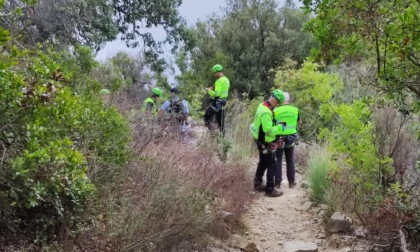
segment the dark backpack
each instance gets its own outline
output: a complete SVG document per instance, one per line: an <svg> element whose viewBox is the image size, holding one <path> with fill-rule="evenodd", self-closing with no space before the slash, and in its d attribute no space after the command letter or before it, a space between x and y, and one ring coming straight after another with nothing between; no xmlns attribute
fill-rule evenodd
<svg viewBox="0 0 420 252"><path fill-rule="evenodd" d="M169 108L168 112L172 114L179 114L183 115L183 110L182 101L181 99L175 100L171 99Z"/></svg>

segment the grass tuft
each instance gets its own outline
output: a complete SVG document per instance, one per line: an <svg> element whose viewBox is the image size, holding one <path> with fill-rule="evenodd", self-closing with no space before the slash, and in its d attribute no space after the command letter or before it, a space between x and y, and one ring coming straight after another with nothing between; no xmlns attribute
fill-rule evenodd
<svg viewBox="0 0 420 252"><path fill-rule="evenodd" d="M310 186L310 199L315 202L324 203L325 201L326 192L328 191L331 186L331 182L328 178L328 173L332 167L332 162L330 161L330 157L327 151L324 147L317 146L311 150L309 154L308 167L307 175Z"/></svg>

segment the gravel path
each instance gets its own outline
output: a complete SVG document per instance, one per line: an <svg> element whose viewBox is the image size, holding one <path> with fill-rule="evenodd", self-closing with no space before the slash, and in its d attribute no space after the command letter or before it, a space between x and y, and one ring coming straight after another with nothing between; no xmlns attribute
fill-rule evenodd
<svg viewBox="0 0 420 252"><path fill-rule="evenodd" d="M319 251L323 251L322 246L323 240L325 236L321 218L315 209L313 210L303 209L310 204L306 190L301 187L301 176L296 173L298 184L294 189L289 189L287 180L282 182L282 189L284 193L281 197L275 198L264 197L264 193L257 193L254 203L244 217L243 220L249 231L246 233L247 239L255 243L258 247L264 251L279 251L285 242L294 240L308 242L313 242L318 244Z"/></svg>

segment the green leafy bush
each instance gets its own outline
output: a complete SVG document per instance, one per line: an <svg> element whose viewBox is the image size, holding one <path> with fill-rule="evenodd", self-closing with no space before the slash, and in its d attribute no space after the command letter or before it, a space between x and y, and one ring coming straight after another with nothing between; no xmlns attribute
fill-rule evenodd
<svg viewBox="0 0 420 252"><path fill-rule="evenodd" d="M3 50L0 54L0 113L0 148L1 152L0 173L0 220L4 227L19 229L27 227L36 232L38 241L44 241L59 232L63 235L69 235L81 229L85 221L92 217L85 214L86 205L95 190L95 182L99 184L113 177L126 162L128 156L127 145L129 138L129 128L123 117L112 107L106 107L97 93L101 85L88 73L96 64L90 50L78 48L74 57L67 53L65 57L73 57L75 60L63 61L60 57L61 53L45 46L29 50L20 50L15 46L7 31L0 29L0 42ZM85 68L85 72L79 71L81 67Z"/></svg>
<svg viewBox="0 0 420 252"><path fill-rule="evenodd" d="M363 101L357 101L351 105L344 105L334 106L333 109L338 116L341 124L331 131L327 130L322 131L321 137L325 137L330 143L330 148L336 159L340 158L343 162L341 167L333 173L334 179L343 179L349 180L355 187L355 194L364 202L374 200L380 200L382 193L379 192L382 176L391 169L392 160L386 156L382 158L377 155L378 151L374 141L373 132L373 125L370 120L371 110ZM343 178L340 175L340 169L350 169L349 177Z"/></svg>
<svg viewBox="0 0 420 252"><path fill-rule="evenodd" d="M68 138L62 141L58 140L53 142L49 142L48 146L42 148L37 141L28 143L28 149L24 150L22 155L17 157L11 161L11 171L13 175L9 180L11 188L10 195L16 200L11 204L20 207L32 208L40 205L44 202L47 204L55 205L58 214L63 216L64 206L71 202L76 203L75 208L79 201L83 201L93 190L93 186L89 181L86 175L87 169L85 159L81 153L72 149L72 143ZM58 196L63 194L69 197L69 202L63 204Z"/></svg>
<svg viewBox="0 0 420 252"><path fill-rule="evenodd" d="M298 107L303 121L303 125L299 127L299 131L304 139L308 140L312 140L316 139L318 133L323 127L331 128L335 125L335 121L331 117L331 105L333 96L340 91L343 87L341 80L337 74L324 73L319 70L320 65L310 61L306 61L300 70L295 69L297 63L290 60L288 60L284 66L276 73L276 84L284 91L289 92L292 99L292 103Z"/></svg>

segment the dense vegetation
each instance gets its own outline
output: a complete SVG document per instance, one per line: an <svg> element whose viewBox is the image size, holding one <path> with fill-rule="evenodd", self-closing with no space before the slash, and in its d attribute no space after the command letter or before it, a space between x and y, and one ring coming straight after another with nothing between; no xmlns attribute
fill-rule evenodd
<svg viewBox="0 0 420 252"><path fill-rule="evenodd" d="M223 237L227 235L229 223L218 220L220 211L229 211L239 217L250 198L246 188L251 188L248 171L254 152L247 130L258 103L275 87L290 92L295 105L299 107L304 124L300 129L302 139L316 147L311 150L307 163L312 199L329 205L327 215L338 209L352 215L371 231L371 235L386 251L402 249L404 238L412 249L418 248L420 243L419 100L420 4L415 0L381 1L303 0L304 9L298 8L290 1L283 7L273 0L228 0L224 11L188 30L177 10L181 0L141 1L61 1L0 0L0 221L3 246L12 245L39 249L106 250L123 251L183 249L204 247L208 235ZM179 144L145 119L139 111L140 104L148 94L147 87L156 84L168 89L169 83L162 74L164 62L158 58L163 41L158 43L143 27L160 26L164 28L168 36L166 41L177 47L175 62L180 71L175 81L191 105L191 115L200 119L206 98L204 88L212 84L210 66L221 63L232 84L226 123L226 139L203 138L195 149ZM133 47L144 41L145 53L134 57L120 52L103 64L96 61L92 52L119 35ZM105 101L97 95L102 87L110 89L113 95Z"/></svg>
<svg viewBox="0 0 420 252"><path fill-rule="evenodd" d="M196 47L188 53L188 58L185 52L179 52L177 62L182 74L178 78L179 83L187 95L197 94L205 87L211 84L211 78L208 74L208 69L217 62L223 65L226 69L225 73L234 84L234 89L241 96L253 98L267 92L274 84L275 69L283 64L286 57L302 63L309 54L310 50L315 43L309 33L302 31L303 26L310 18L302 11L290 5L279 7L276 1L238 1L228 1L228 6L222 16L214 17L207 21L198 23L194 31L196 35Z"/></svg>
<svg viewBox="0 0 420 252"><path fill-rule="evenodd" d="M385 250L403 249L405 238L414 249L419 243L420 226L419 189L419 148L420 144L419 113L419 87L420 5L418 1L405 0L389 1L347 1L343 0L303 1L304 9L296 9L290 3L283 7L278 7L275 0L231 0L221 16L211 18L208 22L198 23L195 29L197 36L197 46L191 52L178 54L178 63L181 72L178 81L195 105L200 106L203 95L202 87L210 84L207 73L212 64L219 62L226 66L226 71L239 98L255 98L260 101L259 95L266 96L275 86L291 93L295 104L299 107L304 123L300 130L302 137L309 143L322 143L321 149L314 149L308 162L308 178L312 183L311 198L329 205L328 215L337 210L348 212L371 230L372 238L377 239Z"/></svg>
<svg viewBox="0 0 420 252"><path fill-rule="evenodd" d="M181 249L205 245L203 237L209 234L222 237L227 234L225 222L217 220L219 211L224 210L239 216L250 197L247 192L246 162L233 162L234 155L228 159L222 144L207 139L192 152L187 145L181 146L175 141L164 139L139 111L140 105L148 93L143 86L157 82L164 82L161 73L150 71L163 63L156 57L161 45L137 26L130 30L131 25L142 20L148 26L161 24L168 33L168 41L177 44L181 38L188 45L188 36L176 8L181 1L139 2L120 1L113 4L103 1L85 3L70 1L0 1L1 11L0 44L2 50L0 54L0 156L0 248L7 250L125 251ZM118 32L123 33L127 41L134 41L134 33L142 37L148 51L135 59L122 52L102 64L95 60L92 50L115 37ZM114 95L109 99L98 96L100 88L109 88ZM244 193L231 194L226 188ZM180 161L179 151L185 153ZM224 163L217 161L223 156Z"/></svg>
<svg viewBox="0 0 420 252"><path fill-rule="evenodd" d="M1 45L3 49L1 56L1 69L0 104L1 118L0 122L1 134L1 221L11 230L24 226L34 228L38 239L48 238L59 233L70 233L79 225L90 220L84 214L87 204L95 192L95 182L107 173L114 174L112 170L122 167L126 164L128 156L127 146L129 138L129 126L115 108L105 108L102 99L96 95L101 85L94 79L89 79L89 71L94 61L90 50L82 47L75 47L74 53L59 52L48 46L31 49L19 49L19 42L10 37L9 31L1 28Z"/></svg>

